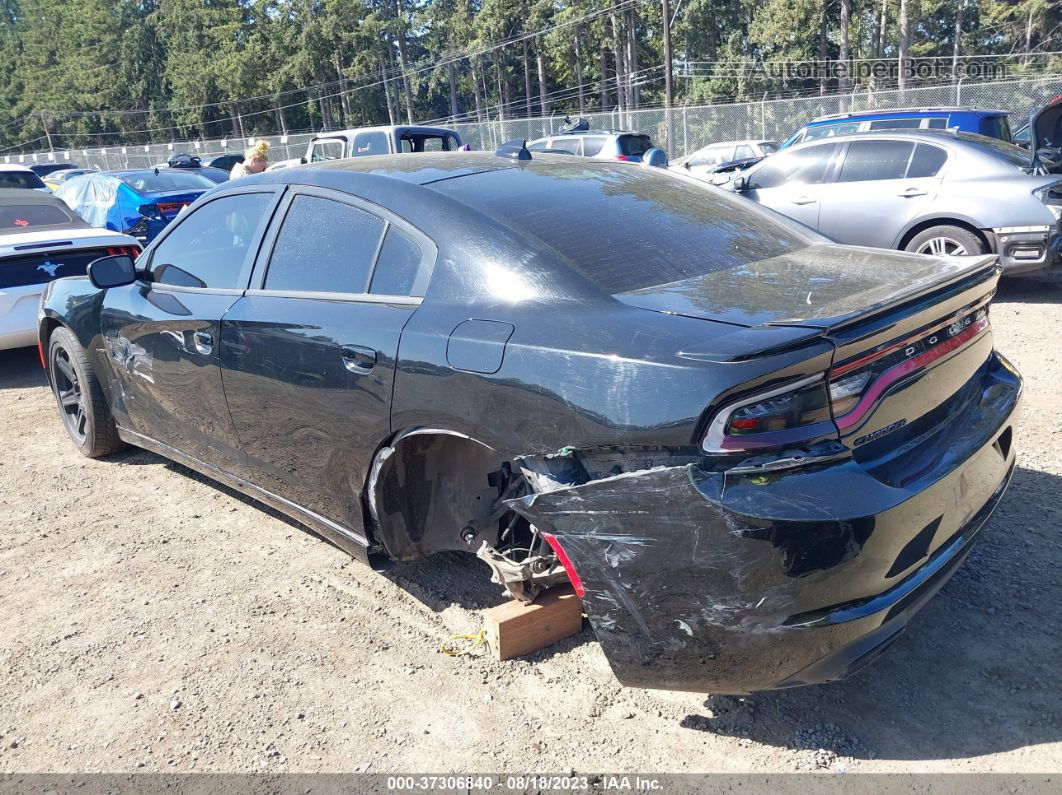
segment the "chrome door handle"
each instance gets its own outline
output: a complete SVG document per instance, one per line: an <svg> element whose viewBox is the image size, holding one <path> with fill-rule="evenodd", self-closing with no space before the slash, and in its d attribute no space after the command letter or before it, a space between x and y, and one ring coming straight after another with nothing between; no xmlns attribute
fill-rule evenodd
<svg viewBox="0 0 1062 795"><path fill-rule="evenodd" d="M927 195L927 191L916 188L909 188L896 194L901 197L908 198Z"/></svg>
<svg viewBox="0 0 1062 795"><path fill-rule="evenodd" d="M208 355L212 353L214 342L213 337L210 333L204 332L194 332L193 339L194 346L197 352L203 355Z"/></svg>
<svg viewBox="0 0 1062 795"><path fill-rule="evenodd" d="M817 202L817 200L814 198L806 196L802 196L792 200L792 203L796 205L805 205Z"/></svg>
<svg viewBox="0 0 1062 795"><path fill-rule="evenodd" d="M377 351L366 347L353 345L341 346L341 354L344 366L349 371L358 375L370 373L374 368L377 361Z"/></svg>

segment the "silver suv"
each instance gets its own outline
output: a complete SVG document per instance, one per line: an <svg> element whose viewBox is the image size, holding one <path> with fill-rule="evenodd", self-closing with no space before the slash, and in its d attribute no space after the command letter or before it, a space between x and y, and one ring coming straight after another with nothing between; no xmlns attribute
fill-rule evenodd
<svg viewBox="0 0 1062 795"><path fill-rule="evenodd" d="M1008 143L972 133L924 130L850 134L800 144L773 155L732 180L727 187L804 224L841 243L895 249L938 255L997 254L1007 274L1043 271L1062 263L1062 180L1032 163L1030 153Z"/></svg>
<svg viewBox="0 0 1062 795"><path fill-rule="evenodd" d="M630 131L611 131L590 129L582 120L578 120L552 135L527 142L527 148L530 152L543 151L562 152L587 157L640 163L644 154L654 147L649 135Z"/></svg>

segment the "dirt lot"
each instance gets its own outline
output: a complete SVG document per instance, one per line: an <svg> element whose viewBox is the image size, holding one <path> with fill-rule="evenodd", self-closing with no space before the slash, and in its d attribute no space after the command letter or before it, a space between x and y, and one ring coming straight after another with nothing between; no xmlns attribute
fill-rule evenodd
<svg viewBox="0 0 1062 795"><path fill-rule="evenodd" d="M33 350L0 353L0 772L23 771L716 771L1061 771L1062 705L1059 686L1062 547L1062 290L1015 282L1004 286L993 313L998 345L1024 372L1027 388L1014 483L969 561L892 649L871 668L842 683L741 699L621 689L589 631L527 660L506 663L441 655L435 649L447 635L479 629L479 609L501 598L476 560L456 555L401 567L386 577L373 572L276 514L151 453L130 451L100 462L83 459L66 440Z"/></svg>

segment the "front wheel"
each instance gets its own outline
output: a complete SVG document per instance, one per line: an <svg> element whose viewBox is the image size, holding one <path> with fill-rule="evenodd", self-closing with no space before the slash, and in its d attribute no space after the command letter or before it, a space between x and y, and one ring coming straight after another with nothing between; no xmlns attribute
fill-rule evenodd
<svg viewBox="0 0 1062 795"><path fill-rule="evenodd" d="M82 347L75 336L69 329L61 327L55 330L49 339L48 352L48 370L50 383L57 402L64 427L68 435L82 453L92 459L118 451L124 446L106 404L99 383Z"/></svg>
<svg viewBox="0 0 1062 795"><path fill-rule="evenodd" d="M906 251L936 256L956 256L985 254L988 248L979 236L964 228L952 225L937 225L924 230L913 237L905 247Z"/></svg>

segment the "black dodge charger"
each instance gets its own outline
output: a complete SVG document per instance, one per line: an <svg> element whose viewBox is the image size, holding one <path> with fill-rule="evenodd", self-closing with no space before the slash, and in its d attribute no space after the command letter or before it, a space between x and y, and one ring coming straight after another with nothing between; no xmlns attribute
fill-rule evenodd
<svg viewBox="0 0 1062 795"><path fill-rule="evenodd" d="M67 433L85 455L103 456L131 443L178 461L296 518L358 558L378 567L454 549L476 553L513 596L527 600L549 584L571 582L618 677L625 685L736 693L822 682L846 676L879 655L962 562L1010 480L1021 378L994 348L988 307L1000 273L992 257L945 259L837 245L741 198L660 170L546 154L532 160L458 153L339 161L271 172L220 185L198 200L137 259L110 256L92 263L89 277L53 281L42 301L40 346Z"/></svg>

